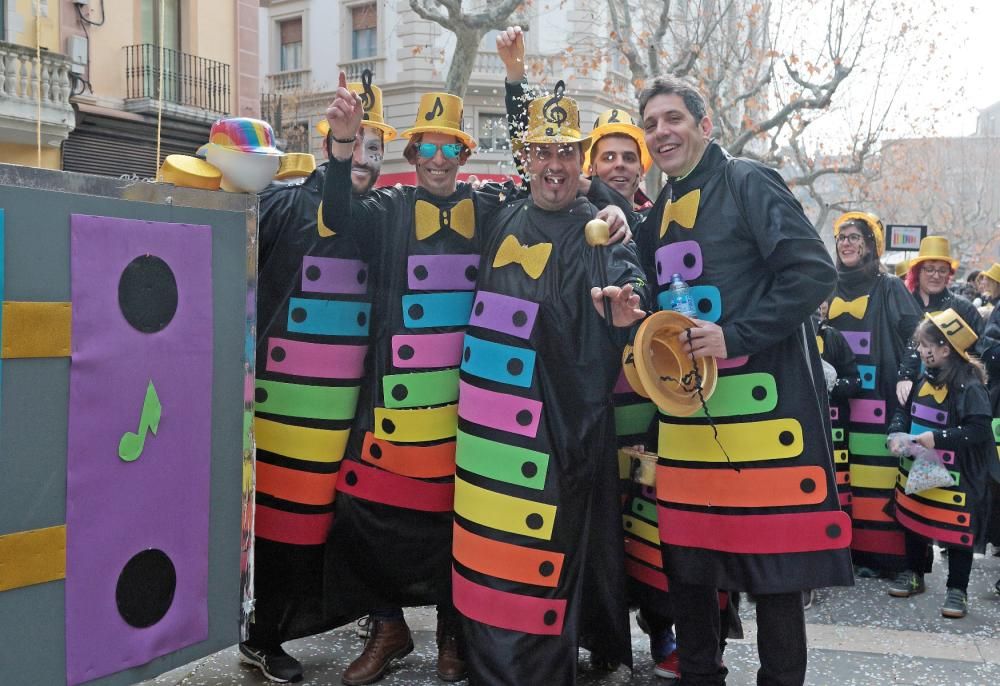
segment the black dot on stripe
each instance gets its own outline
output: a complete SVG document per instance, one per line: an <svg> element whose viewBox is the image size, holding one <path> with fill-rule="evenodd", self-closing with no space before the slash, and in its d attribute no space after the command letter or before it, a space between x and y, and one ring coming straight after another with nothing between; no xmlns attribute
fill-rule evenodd
<svg viewBox="0 0 1000 686"><path fill-rule="evenodd" d="M404 360L408 360L412 359L415 353L414 349L409 345L402 345L398 350L398 355L400 359Z"/></svg>
<svg viewBox="0 0 1000 686"><path fill-rule="evenodd" d="M396 427L394 423L389 419L383 419L382 424L383 431L388 434L394 433Z"/></svg>
<svg viewBox="0 0 1000 686"><path fill-rule="evenodd" d="M525 521L526 525L529 529L536 530L540 529L543 525L544 521L541 515L537 513L531 513L526 517Z"/></svg>
<svg viewBox="0 0 1000 686"><path fill-rule="evenodd" d="M353 486L357 484L358 480L357 474L353 470L349 470L345 477L345 481L349 486Z"/></svg>
<svg viewBox="0 0 1000 686"><path fill-rule="evenodd" d="M475 312L476 316L481 316L484 310L484 303L481 301L476 304L475 308Z"/></svg>
<svg viewBox="0 0 1000 686"><path fill-rule="evenodd" d="M816 484L814 480L810 478L805 478L800 482L800 486L801 490L805 493L813 493L816 489Z"/></svg>
<svg viewBox="0 0 1000 686"><path fill-rule="evenodd" d="M767 389L763 386L757 385L752 390L752 397L758 401L762 401L766 398L767 394Z"/></svg>
<svg viewBox="0 0 1000 686"><path fill-rule="evenodd" d="M543 620L544 624L548 626L554 625L558 618L558 613L554 610L549 610L544 613Z"/></svg>
<svg viewBox="0 0 1000 686"><path fill-rule="evenodd" d="M419 304L413 304L408 308L408 312L409 316L412 320L417 320L421 319L424 315L424 311L423 307Z"/></svg>
<svg viewBox="0 0 1000 686"><path fill-rule="evenodd" d="M264 388L258 387L255 390L255 401L258 403L263 403L267 402L268 396L267 392Z"/></svg>
<svg viewBox="0 0 1000 686"><path fill-rule="evenodd" d="M408 391L407 387L403 384L397 384L392 388L391 393L395 400L400 401L404 400L408 396Z"/></svg>
<svg viewBox="0 0 1000 686"><path fill-rule="evenodd" d="M527 323L528 319L527 315L524 311L518 310L513 314L512 319L512 323L517 327L522 327Z"/></svg>
<svg viewBox="0 0 1000 686"><path fill-rule="evenodd" d="M836 524L830 524L826 529L826 534L829 538L834 539L839 538L842 531L840 526Z"/></svg>
<svg viewBox="0 0 1000 686"><path fill-rule="evenodd" d="M536 464L530 461L527 461L522 464L521 469L522 475L527 478L532 478L536 476L538 472L538 468Z"/></svg>
<svg viewBox="0 0 1000 686"><path fill-rule="evenodd" d="M370 445L369 452L370 456L375 459L380 459L382 456L382 450L380 446L374 443Z"/></svg>
<svg viewBox="0 0 1000 686"><path fill-rule="evenodd" d="M299 307L293 309L291 313L291 317L293 321L297 323L301 323L305 321L307 317L306 309Z"/></svg>
<svg viewBox="0 0 1000 686"><path fill-rule="evenodd" d="M794 434L790 431L782 431L779 435L778 439L781 444L785 446L791 446L794 442Z"/></svg>
<svg viewBox="0 0 1000 686"><path fill-rule="evenodd" d="M523 372L524 366L523 361L518 358L511 358L506 365L508 373L514 376L518 376Z"/></svg>
<svg viewBox="0 0 1000 686"><path fill-rule="evenodd" d="M528 410L522 410L517 413L516 418L517 423L522 426L527 426L531 424L532 420L532 413Z"/></svg>
<svg viewBox="0 0 1000 686"><path fill-rule="evenodd" d="M310 281L317 281L321 275L321 271L319 267L315 265L310 265L306 270L305 274L307 279Z"/></svg>
<svg viewBox="0 0 1000 686"><path fill-rule="evenodd" d="M271 357L274 361L279 362L283 361L286 357L286 352L283 347L277 346L271 349Z"/></svg>
<svg viewBox="0 0 1000 686"><path fill-rule="evenodd" d="M555 569L554 564L549 561L543 561L539 566L539 574L544 577L550 576L554 573Z"/></svg>
<svg viewBox="0 0 1000 686"><path fill-rule="evenodd" d="M416 279L419 280L425 280L428 276L428 271L425 265L419 265L415 267L413 272Z"/></svg>

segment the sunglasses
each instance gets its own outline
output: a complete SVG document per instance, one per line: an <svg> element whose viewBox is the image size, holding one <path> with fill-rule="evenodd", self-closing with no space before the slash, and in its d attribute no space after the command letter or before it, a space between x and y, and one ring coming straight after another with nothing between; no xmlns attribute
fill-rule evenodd
<svg viewBox="0 0 1000 686"><path fill-rule="evenodd" d="M433 158L439 148L446 159L454 159L458 157L462 151L463 147L462 143L437 144L424 142L417 145L416 149L419 157L426 158Z"/></svg>

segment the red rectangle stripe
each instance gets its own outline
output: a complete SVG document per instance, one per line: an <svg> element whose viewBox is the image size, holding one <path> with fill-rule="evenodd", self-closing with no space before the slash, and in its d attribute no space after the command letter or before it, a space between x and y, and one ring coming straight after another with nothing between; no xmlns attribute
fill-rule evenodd
<svg viewBox="0 0 1000 686"><path fill-rule="evenodd" d="M902 509L897 508L896 517L900 524L913 532L930 539L965 547L971 547L973 540L971 535L968 531L962 532L951 530L917 521L908 515Z"/></svg>
<svg viewBox="0 0 1000 686"><path fill-rule="evenodd" d="M902 531L888 531L869 529L855 528L852 539L851 547L856 550L867 552L900 556L905 555L905 539Z"/></svg>
<svg viewBox="0 0 1000 686"><path fill-rule="evenodd" d="M255 536L268 540L295 545L320 545L325 543L334 518L333 512L318 514L302 514L288 512L257 504L255 510Z"/></svg>
<svg viewBox="0 0 1000 686"><path fill-rule="evenodd" d="M567 600L539 598L490 589L472 582L462 576L453 568L452 580L454 605L456 609L469 619L492 626L513 631L538 635L559 635L563 630Z"/></svg>
<svg viewBox="0 0 1000 686"><path fill-rule="evenodd" d="M369 467L357 462L346 463L342 465L338 487L339 493L346 493L359 498L401 508L432 512L448 512L452 510L454 498L454 482L438 483L422 481L398 475L382 470Z"/></svg>
<svg viewBox="0 0 1000 686"><path fill-rule="evenodd" d="M668 591L668 584L667 579L663 572L652 569L633 560L626 558L625 563L626 574L636 580L646 585L665 592Z"/></svg>
<svg viewBox="0 0 1000 686"><path fill-rule="evenodd" d="M737 516L709 514L672 509L660 506L658 510L660 537L667 544L679 546L748 554L769 554L807 552L845 548L851 543L851 519L841 510L787 514L741 515Z"/></svg>

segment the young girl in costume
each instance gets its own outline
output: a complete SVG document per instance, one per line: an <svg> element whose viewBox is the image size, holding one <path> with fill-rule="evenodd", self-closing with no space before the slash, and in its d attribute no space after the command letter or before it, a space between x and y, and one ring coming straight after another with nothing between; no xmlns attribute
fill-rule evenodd
<svg viewBox="0 0 1000 686"><path fill-rule="evenodd" d="M978 338L968 324L951 308L934 315L927 315L913 335L926 371L914 384L906 403L895 412L888 433L907 432L914 443L937 452L955 482L953 486L931 488L906 495L905 488L913 461L908 457L907 440L890 440L890 449L901 457L895 493L895 518L905 530L907 568L890 584L888 593L894 597L907 597L925 591L923 575L931 571L930 543L935 540L948 549L947 593L940 611L944 617L961 618L967 613L967 590L974 552L982 552L985 544L988 462L992 448L990 406L982 364L967 353Z"/></svg>

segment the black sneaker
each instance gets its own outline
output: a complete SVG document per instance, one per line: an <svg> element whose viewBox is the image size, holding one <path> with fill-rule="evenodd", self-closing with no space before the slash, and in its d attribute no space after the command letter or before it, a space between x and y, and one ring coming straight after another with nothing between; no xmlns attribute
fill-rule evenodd
<svg viewBox="0 0 1000 686"><path fill-rule="evenodd" d="M967 612L967 595L965 591L957 588L948 588L947 591L945 601L941 607L941 615L947 618L962 618L966 616Z"/></svg>
<svg viewBox="0 0 1000 686"><path fill-rule="evenodd" d="M812 607L814 598L814 590L806 590L802 592L802 597L803 609L806 610L810 609Z"/></svg>
<svg viewBox="0 0 1000 686"><path fill-rule="evenodd" d="M254 666L260 669L266 678L272 681L281 683L298 682L303 679L303 669L301 663L286 653L280 647L267 649L253 647L246 643L239 643L239 658L241 662Z"/></svg>
<svg viewBox="0 0 1000 686"><path fill-rule="evenodd" d="M924 577L910 570L906 570L899 573L895 579L889 584L888 593L891 597L907 598L925 591Z"/></svg>

